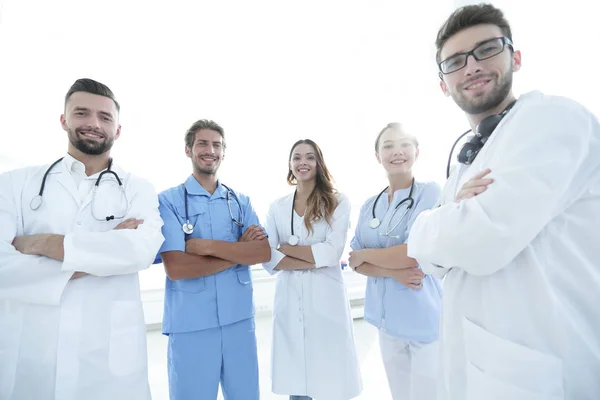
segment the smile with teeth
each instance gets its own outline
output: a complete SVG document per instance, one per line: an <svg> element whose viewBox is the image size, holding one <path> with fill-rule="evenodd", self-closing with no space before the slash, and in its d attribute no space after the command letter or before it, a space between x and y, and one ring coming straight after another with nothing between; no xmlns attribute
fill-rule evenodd
<svg viewBox="0 0 600 400"><path fill-rule="evenodd" d="M80 131L80 133L81 135L89 138L97 139L101 139L105 138L101 135L90 131Z"/></svg>
<svg viewBox="0 0 600 400"><path fill-rule="evenodd" d="M311 170L307 168L300 168L296 171L304 173L304 172L308 172Z"/></svg>
<svg viewBox="0 0 600 400"><path fill-rule="evenodd" d="M482 81L477 83L476 83L466 87L465 89L467 90L471 90L479 88L487 84L490 81Z"/></svg>
<svg viewBox="0 0 600 400"><path fill-rule="evenodd" d="M397 165L402 164L406 162L406 160L394 160L389 162L392 163L390 164Z"/></svg>

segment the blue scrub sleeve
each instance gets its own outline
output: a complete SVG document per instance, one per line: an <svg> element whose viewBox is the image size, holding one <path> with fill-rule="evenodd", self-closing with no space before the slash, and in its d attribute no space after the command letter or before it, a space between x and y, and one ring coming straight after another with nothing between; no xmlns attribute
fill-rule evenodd
<svg viewBox="0 0 600 400"><path fill-rule="evenodd" d="M246 203L244 208L244 226L242 232L242 236L248 228L253 225L256 225L264 229L262 226L249 198L244 196L243 199Z"/></svg>
<svg viewBox="0 0 600 400"><path fill-rule="evenodd" d="M155 264L163 262L160 256L161 252L174 251L180 251L185 252L185 235L182 229L182 224L178 217L177 213L173 204L165 193L161 193L159 196L159 211L164 223L162 227L162 233L165 239L154 261Z"/></svg>
<svg viewBox="0 0 600 400"><path fill-rule="evenodd" d="M367 200L362 206L360 210L359 217L358 221L356 225L354 237L352 239L350 243L351 250L360 250L364 249L361 236L361 231L365 229L369 229L368 220L369 213L370 208L368 207L371 201Z"/></svg>

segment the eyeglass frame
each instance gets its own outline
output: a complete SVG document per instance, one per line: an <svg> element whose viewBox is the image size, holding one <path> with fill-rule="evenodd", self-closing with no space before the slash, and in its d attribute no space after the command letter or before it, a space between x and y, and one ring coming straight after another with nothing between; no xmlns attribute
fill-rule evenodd
<svg viewBox="0 0 600 400"><path fill-rule="evenodd" d="M480 43L474 48L468 52L460 53L455 54L445 59L438 63L439 73L440 80L444 78L442 76L451 74L461 70L461 69L465 68L468 62L468 58L472 55L475 60L479 62L492 58L502 53L505 49L507 45L514 51L514 45L511 39L505 36L491 38ZM491 56L484 58L479 58L475 55L475 51L484 45L488 43L498 39L502 40L502 49L497 53ZM444 72L442 68L442 64L452 58L465 55L465 61L463 66L457 69L450 72Z"/></svg>

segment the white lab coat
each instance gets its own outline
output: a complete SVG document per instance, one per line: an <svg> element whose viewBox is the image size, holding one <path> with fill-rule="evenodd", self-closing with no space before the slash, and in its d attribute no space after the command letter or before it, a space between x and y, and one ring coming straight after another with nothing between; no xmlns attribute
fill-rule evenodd
<svg viewBox="0 0 600 400"><path fill-rule="evenodd" d="M288 395L307 395L319 400L347 400L356 396L363 390L357 356L354 344L352 318L339 262L345 246L349 227L350 203L344 195L339 195L340 202L334 213L330 227L324 220L313 224L314 233L309 236L302 217L294 214L294 231L300 238L298 245L311 245L317 268L303 271L278 271L273 314L272 371L272 389L274 393ZM279 244L285 244L291 234L291 218L293 193L274 202L270 207L265 227L268 234L271 248L271 261L262 265L273 274L274 268L285 256L276 249Z"/></svg>
<svg viewBox="0 0 600 400"><path fill-rule="evenodd" d="M522 96L501 123L470 167L461 166L451 174L442 197L442 207L423 213L413 225L408 242L408 254L418 260L425 272L440 277L445 274L441 340L443 377L440 390L449 400L591 400L600 398L600 125L593 115L573 101L534 92ZM467 179L489 167L494 181L483 194L459 203L454 202L455 195Z"/></svg>
<svg viewBox="0 0 600 400"><path fill-rule="evenodd" d="M112 230L121 220L97 222L91 215L91 191L83 201L64 159L49 173L41 207L36 211L30 210L30 201L38 193L43 175L48 166L31 167L5 173L0 176L0 400L146 400L150 398L147 371L145 328L137 273L151 264L163 240L156 193L150 184L113 166L125 185L128 201L126 218L135 217L145 219L137 230ZM15 250L11 243L16 235L32 235L42 233L64 234L64 262L59 262L45 257L25 255ZM121 199L116 182L112 176L105 174L102 179L103 191L99 193L95 204L98 218L125 210L125 200ZM92 275L69 281L74 271L83 271ZM95 175L81 184L88 189L95 181Z"/></svg>

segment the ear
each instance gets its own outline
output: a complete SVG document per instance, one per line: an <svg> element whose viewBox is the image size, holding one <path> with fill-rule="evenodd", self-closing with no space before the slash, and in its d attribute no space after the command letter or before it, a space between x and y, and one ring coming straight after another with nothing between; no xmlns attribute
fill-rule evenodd
<svg viewBox="0 0 600 400"><path fill-rule="evenodd" d="M121 125L118 125L115 135L114 139L116 140L120 137L121 131Z"/></svg>
<svg viewBox="0 0 600 400"><path fill-rule="evenodd" d="M190 148L186 145L185 148L185 152L187 157L192 158L192 153Z"/></svg>
<svg viewBox="0 0 600 400"><path fill-rule="evenodd" d="M383 163L381 161L380 155L377 151L375 154L375 155L378 162L379 164Z"/></svg>
<svg viewBox="0 0 600 400"><path fill-rule="evenodd" d="M521 53L518 49L517 51L513 52L512 61L513 72L516 72L520 70L522 64Z"/></svg>
<svg viewBox="0 0 600 400"><path fill-rule="evenodd" d="M60 117L60 119L61 125L63 130L68 131L68 127L66 122L66 118L64 114L63 113Z"/></svg>
<svg viewBox="0 0 600 400"><path fill-rule="evenodd" d="M441 78L439 85L440 83L440 87L445 96L449 97L451 95L445 82Z"/></svg>
<svg viewBox="0 0 600 400"><path fill-rule="evenodd" d="M419 148L416 148L415 153L415 162L418 159L420 152Z"/></svg>

